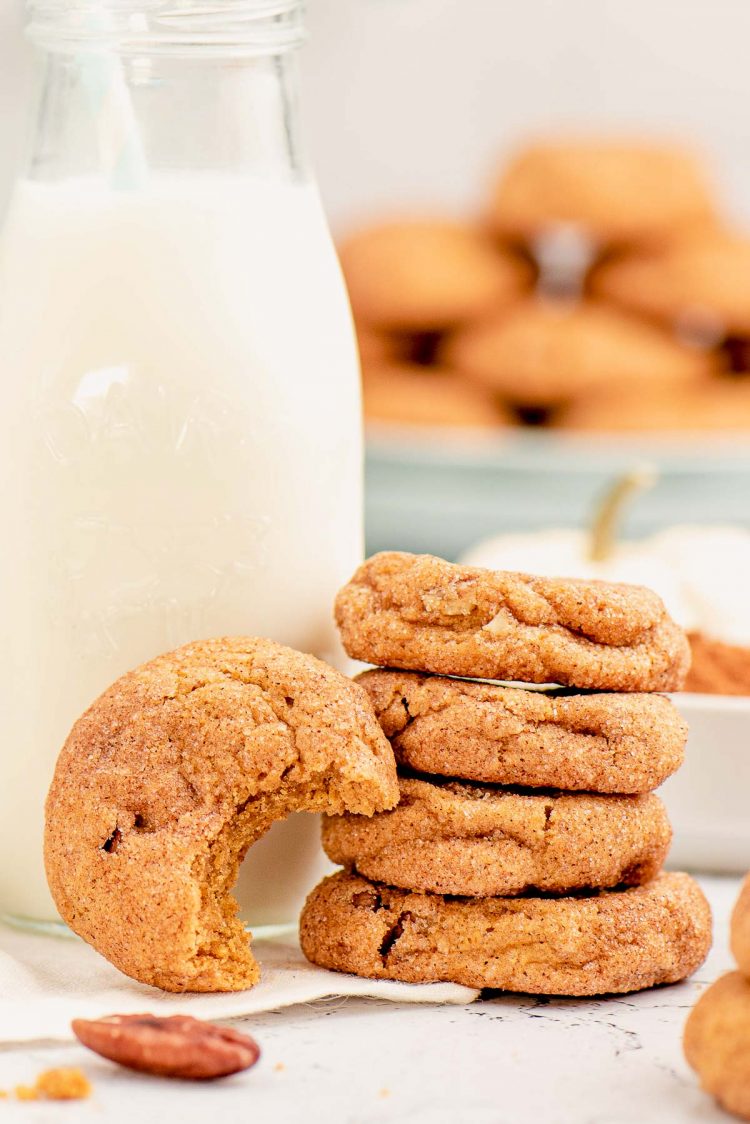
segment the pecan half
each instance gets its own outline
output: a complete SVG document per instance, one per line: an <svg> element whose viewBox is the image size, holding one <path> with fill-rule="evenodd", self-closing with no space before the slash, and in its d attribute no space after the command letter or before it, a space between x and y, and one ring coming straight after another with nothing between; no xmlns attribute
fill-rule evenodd
<svg viewBox="0 0 750 1124"><path fill-rule="evenodd" d="M253 1067L260 1055L260 1048L253 1038L230 1028L222 1027L187 1016L161 1017L149 1014L111 1015L97 1020L74 1019L71 1024L74 1033L81 1043L98 1054L126 1067L150 1074L187 1079L205 1080L229 1075Z"/></svg>

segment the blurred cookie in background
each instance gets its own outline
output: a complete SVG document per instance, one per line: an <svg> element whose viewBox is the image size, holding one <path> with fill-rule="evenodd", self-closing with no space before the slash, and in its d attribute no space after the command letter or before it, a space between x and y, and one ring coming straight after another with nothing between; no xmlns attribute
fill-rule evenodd
<svg viewBox="0 0 750 1124"><path fill-rule="evenodd" d="M725 348L727 363L732 369L750 368L750 344L745 344L744 355L740 342L750 340L750 237L717 231L694 235L660 252L626 254L612 258L595 269L589 282L592 293L641 315L653 318L694 335L701 335Z"/></svg>
<svg viewBox="0 0 750 1124"><path fill-rule="evenodd" d="M717 377L698 384L679 386L640 386L625 390L616 386L600 389L580 399L561 412L558 423L565 428L586 431L617 432L721 431L750 432L750 376L743 378Z"/></svg>
<svg viewBox="0 0 750 1124"><path fill-rule="evenodd" d="M408 350L408 345L398 337L372 328L355 321L355 329L360 361L362 367L384 364L405 357Z"/></svg>
<svg viewBox="0 0 750 1124"><path fill-rule="evenodd" d="M355 318L362 325L392 332L411 333L441 332L515 300L533 285L534 272L530 263L521 257L495 247L492 242L470 224L443 220L416 220L386 222L363 229L340 244L339 253Z"/></svg>
<svg viewBox="0 0 750 1124"><path fill-rule="evenodd" d="M552 409L577 400L598 386L626 389L639 386L679 386L706 378L716 364L703 352L680 343L659 328L593 302L574 303L549 300L527 300L492 318L466 327L447 339L437 353L441 362L488 388L519 408Z"/></svg>
<svg viewBox="0 0 750 1124"><path fill-rule="evenodd" d="M372 223L344 241L339 251L353 307L366 383L367 416L394 424L479 426L517 424L609 432L741 431L750 428L750 239L722 227L702 165L686 147L615 137L541 140L520 150L500 175L484 223L425 217Z"/></svg>
<svg viewBox="0 0 750 1124"><path fill-rule="evenodd" d="M387 424L403 424L432 427L471 427L489 429L512 424L513 419L509 412L496 402L492 394L483 388L461 379L452 372L438 368L426 368L413 364L400 363L366 368L363 377L363 398L366 421Z"/></svg>
<svg viewBox="0 0 750 1124"><path fill-rule="evenodd" d="M713 215L712 194L702 165L689 151L668 143L619 139L573 138L542 140L521 149L502 170L491 197L488 220L495 233L513 242L533 243L559 225L579 228L599 249L614 246L661 244L685 229L711 223Z"/></svg>

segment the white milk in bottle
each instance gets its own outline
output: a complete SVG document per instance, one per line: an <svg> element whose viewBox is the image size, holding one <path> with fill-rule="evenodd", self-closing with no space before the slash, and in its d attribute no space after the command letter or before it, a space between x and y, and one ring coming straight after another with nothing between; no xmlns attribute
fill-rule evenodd
<svg viewBox="0 0 750 1124"><path fill-rule="evenodd" d="M0 761L0 912L22 919L54 919L41 862L43 803L58 751L76 717L120 674L159 653L196 638L234 634L263 635L324 657L336 653L331 602L361 558L361 439L357 360L347 300L316 189L299 168L281 109L289 103L265 52L242 61L251 21L239 26L234 72L225 77L223 55L210 55L210 74L202 75L203 60L170 52L168 36L151 67L112 32L105 48L116 49L120 98L135 73L131 107L144 141L136 176L95 165L103 126L101 105L91 108L85 81L74 98L69 77L80 56L63 55L69 82L48 86L56 113L39 124L42 139L59 129L57 163L38 174L39 159L16 187L0 246L0 345L3 411L0 421L0 504L5 541L0 557L1 680L4 744ZM255 879L243 880L246 912L259 923L291 921L321 862L315 819L298 816L259 844L271 877L255 896ZM75 132L76 157L59 156ZM209 114L206 104L220 88L222 96ZM193 159L194 130L203 146Z"/></svg>

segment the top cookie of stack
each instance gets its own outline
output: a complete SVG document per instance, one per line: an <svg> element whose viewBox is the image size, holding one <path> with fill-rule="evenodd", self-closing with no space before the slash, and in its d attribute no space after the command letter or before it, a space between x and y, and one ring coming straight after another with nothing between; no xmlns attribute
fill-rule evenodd
<svg viewBox="0 0 750 1124"><path fill-rule="evenodd" d="M574 995L627 991L684 978L700 964L710 943L710 915L700 890L687 875L660 873L672 837L666 810L652 791L681 764L687 730L672 702L652 692L680 688L689 662L688 641L655 594L640 587L530 576L454 565L434 557L385 552L366 561L336 599L336 618L349 655L384 667L359 676L400 766L398 807L375 816L345 815L325 818L322 843L329 857L346 868L313 890L301 918L301 945L310 960L332 969L413 982L448 980L474 987ZM478 679L563 684L563 690L536 691Z"/></svg>
<svg viewBox="0 0 750 1124"><path fill-rule="evenodd" d="M455 565L433 556L390 552L370 557L338 595L335 616L348 655L369 663L444 675L625 692L671 691L682 688L689 665L689 648L684 632L669 616L659 596L642 587L583 580L548 578Z"/></svg>

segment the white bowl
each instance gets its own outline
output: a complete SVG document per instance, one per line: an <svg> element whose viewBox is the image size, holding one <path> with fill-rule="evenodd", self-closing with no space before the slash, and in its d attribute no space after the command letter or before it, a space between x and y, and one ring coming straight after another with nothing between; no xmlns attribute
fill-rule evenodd
<svg viewBox="0 0 750 1124"><path fill-rule="evenodd" d="M674 838L668 864L672 868L739 874L750 870L750 697L729 697L686 693L673 695L673 700L690 727L685 763L681 769L665 783L659 793L667 805L674 831Z"/></svg>

